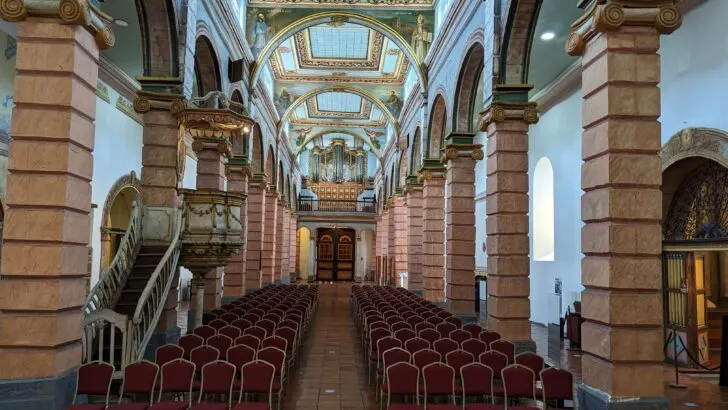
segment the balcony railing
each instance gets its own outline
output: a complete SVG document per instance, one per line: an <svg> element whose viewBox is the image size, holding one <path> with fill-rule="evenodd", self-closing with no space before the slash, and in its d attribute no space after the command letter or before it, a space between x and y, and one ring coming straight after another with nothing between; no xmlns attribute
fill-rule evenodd
<svg viewBox="0 0 728 410"><path fill-rule="evenodd" d="M320 200L316 199L298 198L298 211L307 212L347 212L354 213L377 214L377 205L376 201L370 200Z"/></svg>

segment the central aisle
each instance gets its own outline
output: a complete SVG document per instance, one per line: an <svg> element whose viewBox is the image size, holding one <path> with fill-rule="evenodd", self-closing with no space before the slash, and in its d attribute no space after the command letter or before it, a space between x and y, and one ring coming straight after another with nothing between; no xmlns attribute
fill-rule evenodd
<svg viewBox="0 0 728 410"><path fill-rule="evenodd" d="M288 394L284 399L282 410L311 410L315 409L328 410L369 410L378 408L370 388L367 383L366 369L356 340L351 317L350 306L351 283L339 283L331 285L320 285L318 313L308 338L304 343L301 360L294 374L288 376L289 381Z"/></svg>

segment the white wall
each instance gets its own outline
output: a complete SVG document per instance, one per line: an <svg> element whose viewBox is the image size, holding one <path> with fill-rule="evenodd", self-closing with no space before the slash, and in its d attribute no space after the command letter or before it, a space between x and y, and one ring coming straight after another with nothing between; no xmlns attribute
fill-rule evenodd
<svg viewBox="0 0 728 410"><path fill-rule="evenodd" d="M368 272L373 269L372 267L373 253L373 247L374 231L366 229L364 230L357 231L357 235L362 239L357 239L356 247L355 277L363 279Z"/></svg>
<svg viewBox="0 0 728 410"><path fill-rule="evenodd" d="M93 254L92 263L91 286L95 284L99 277L101 244L100 229L104 203L114 182L121 177L128 174L133 170L139 179L141 175L142 138L143 126L115 107L119 94L109 86L109 103L98 97L96 103L95 142L93 156L94 162L92 184L92 203L97 204L98 208L94 211L92 230L92 238Z"/></svg>

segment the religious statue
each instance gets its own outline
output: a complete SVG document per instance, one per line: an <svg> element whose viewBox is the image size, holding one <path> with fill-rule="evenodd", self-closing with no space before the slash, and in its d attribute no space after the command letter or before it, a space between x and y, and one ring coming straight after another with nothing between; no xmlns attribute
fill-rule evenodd
<svg viewBox="0 0 728 410"><path fill-rule="evenodd" d="M302 129L304 128L294 130L292 131L298 135L295 142L297 146L301 146L304 143L306 135L311 132L312 128L313 127L309 127L309 128Z"/></svg>
<svg viewBox="0 0 728 410"><path fill-rule="evenodd" d="M283 115L283 114L292 104L295 99L288 91L286 87L282 87L279 95L275 101L276 108L278 109L279 115Z"/></svg>
<svg viewBox="0 0 728 410"><path fill-rule="evenodd" d="M392 90L388 98L384 103L394 117L399 117L400 111L401 111L402 103L401 99L396 95L396 91Z"/></svg>
<svg viewBox="0 0 728 410"><path fill-rule="evenodd" d="M253 27L253 39L251 42L251 50L255 58L257 58L259 54L268 43L268 35L271 30L270 26L268 25L264 14L260 12L257 16L257 19Z"/></svg>
<svg viewBox="0 0 728 410"><path fill-rule="evenodd" d="M429 32L425 24L425 18L421 13L417 19L417 25L412 35L412 47L415 53L415 56L420 63L424 61L430 46L433 40L433 34Z"/></svg>

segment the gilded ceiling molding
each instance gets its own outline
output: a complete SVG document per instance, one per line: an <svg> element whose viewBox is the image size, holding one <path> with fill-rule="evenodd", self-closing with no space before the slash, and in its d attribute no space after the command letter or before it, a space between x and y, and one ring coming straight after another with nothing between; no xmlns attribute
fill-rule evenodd
<svg viewBox="0 0 728 410"><path fill-rule="evenodd" d="M0 0L0 17L9 22L16 22L25 21L28 17L49 18L58 18L66 24L78 25L83 27L93 35L97 45L102 50L112 47L115 43L115 37L112 27L113 18L104 13L93 5L90 0Z"/></svg>
<svg viewBox="0 0 728 410"><path fill-rule="evenodd" d="M311 8L309 7L344 8L379 8L386 7L395 9L416 10L430 10L434 5L434 0L251 0L248 7L274 7L272 6L302 7Z"/></svg>
<svg viewBox="0 0 728 410"><path fill-rule="evenodd" d="M355 87L347 86L326 86L311 90L302 95L295 100L292 105L288 107L281 117L278 123L277 135L276 140L280 137L285 123L291 115L303 102L320 94L328 92L340 92L356 94L368 100L378 107L384 116L386 116L395 129L395 134L399 135L400 131L400 127L398 122L383 102L367 91Z"/></svg>
<svg viewBox="0 0 728 410"><path fill-rule="evenodd" d="M374 31L374 36L368 40L367 53L368 55L366 59L342 59L338 58L334 59L318 58L313 57L310 46L310 38L308 30L302 30L295 34L295 39L298 50L300 50L297 61L300 68L332 68L370 70L377 71L380 65L382 58L382 49L384 41L384 37L381 32Z"/></svg>
<svg viewBox="0 0 728 410"><path fill-rule="evenodd" d="M378 128L384 128L386 121L384 116L381 117L379 122L374 122L370 121L366 122L348 122L342 119L334 119L329 121L313 119L301 119L297 117L295 111L289 119L290 124L305 125L339 127L355 127Z"/></svg>
<svg viewBox="0 0 728 410"><path fill-rule="evenodd" d="M352 119L350 118L366 120L371 117L372 105L370 101L366 99L362 99L362 101L359 112L324 111L320 111L318 107L317 98L312 98L306 101L307 109L309 118L320 117L325 118L336 117Z"/></svg>
<svg viewBox="0 0 728 410"><path fill-rule="evenodd" d="M250 87L256 87L263 68L274 52L284 41L293 35L309 27L328 22L348 22L366 27L383 34L400 48L414 66L422 89L427 91L427 76L426 67L423 62L417 60L414 51L408 42L398 33L390 27L376 19L365 15L343 11L334 11L314 14L301 19L289 25L277 33L268 43L260 53L257 60L251 65L250 80Z"/></svg>
<svg viewBox="0 0 728 410"><path fill-rule="evenodd" d="M583 4L588 6L585 14L572 24L571 31L566 44L566 50L569 55L576 56L582 55L589 40L599 33L618 30L623 26L643 26L652 27L662 34L670 34L682 25L682 14L675 4L675 0L654 0L649 2L629 0L581 0Z"/></svg>
<svg viewBox="0 0 728 410"><path fill-rule="evenodd" d="M294 155L294 158L297 158L302 152L306 150L305 147L308 143L314 140L319 137L329 134L344 134L352 136L356 140L360 140L368 145L371 149L371 151L380 162L380 164L383 160L380 152L366 137L356 133L350 130L342 129L331 129L327 130L323 130L313 134L307 136L297 151Z"/></svg>

